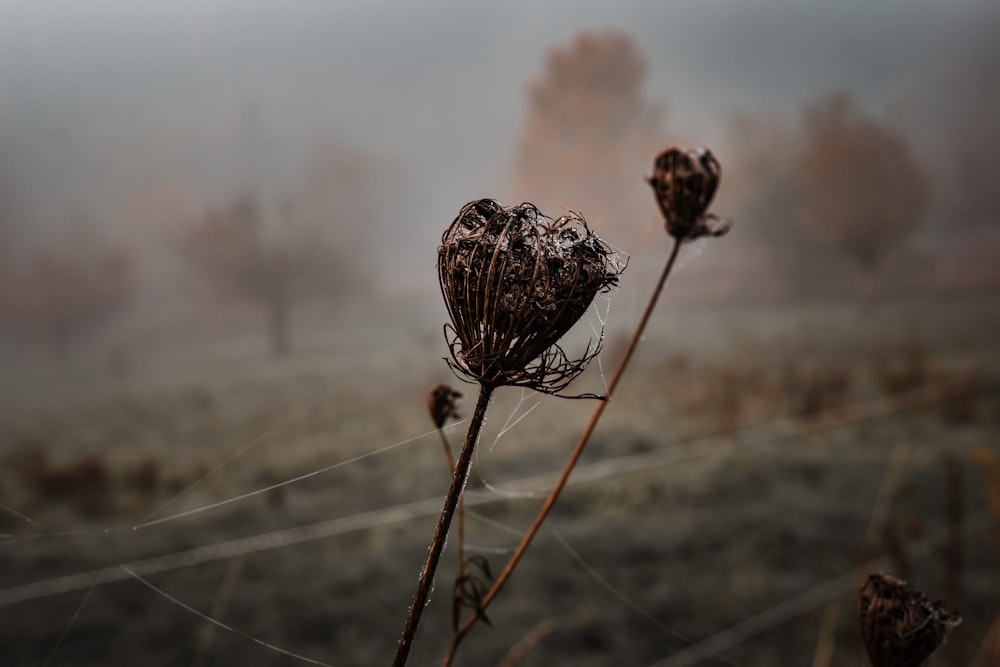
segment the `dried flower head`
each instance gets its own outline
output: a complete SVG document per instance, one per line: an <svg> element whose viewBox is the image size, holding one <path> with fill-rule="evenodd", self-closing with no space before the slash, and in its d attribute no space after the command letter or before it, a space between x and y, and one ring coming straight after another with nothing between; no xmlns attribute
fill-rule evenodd
<svg viewBox="0 0 1000 667"><path fill-rule="evenodd" d="M718 222L718 217L706 212L717 189L721 173L720 163L708 149L684 149L672 147L659 154L654 163L654 173L647 181L652 186L665 221L665 226L669 234L682 241L689 241L704 236L721 236L728 232L732 222L726 221L712 227L709 222Z"/></svg>
<svg viewBox="0 0 1000 667"><path fill-rule="evenodd" d="M449 418L460 419L457 409L457 399L462 397L461 393L444 384L439 384L431 390L428 396L428 408L433 421L436 427L440 429Z"/></svg>
<svg viewBox="0 0 1000 667"><path fill-rule="evenodd" d="M556 342L571 328L588 309L596 295L616 284L621 269L608 246L589 230L584 219L573 213L553 221L528 202L505 209L493 200L484 199L467 203L443 235L437 263L441 289L452 323L446 327L451 357L447 362L459 376L467 380L495 386L521 386L552 394L564 389L599 352L601 340L587 348L581 359L570 359Z"/></svg>
<svg viewBox="0 0 1000 667"><path fill-rule="evenodd" d="M859 609L862 633L872 667L919 667L944 641L951 630L961 622L961 616L945 609L941 601L930 601L924 594L909 588L906 582L889 575L877 573L869 575L859 594Z"/></svg>

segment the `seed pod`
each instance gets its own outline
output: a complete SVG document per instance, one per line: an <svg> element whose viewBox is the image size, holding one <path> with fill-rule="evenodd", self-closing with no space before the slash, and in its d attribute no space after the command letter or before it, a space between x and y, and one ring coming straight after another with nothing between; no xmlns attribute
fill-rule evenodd
<svg viewBox="0 0 1000 667"><path fill-rule="evenodd" d="M944 641L953 628L961 622L961 616L945 609L941 601L931 601L922 593L910 589L905 581L885 574L871 574L859 592L859 612L863 639L873 667L919 667Z"/></svg>
<svg viewBox="0 0 1000 667"><path fill-rule="evenodd" d="M613 251L588 228L583 217L573 213L553 221L529 203L507 208L490 199L468 202L443 235L438 258L439 283L452 323L445 326L451 355L449 365L463 379L495 386L523 386L547 393L558 393L579 375L600 350L600 340L589 346L580 359L570 359L557 342L589 308L595 296L616 284L621 268L613 260Z"/></svg>
<svg viewBox="0 0 1000 667"><path fill-rule="evenodd" d="M440 429L449 418L460 419L457 409L457 399L462 397L461 393L444 384L439 384L430 391L428 395L428 406L429 412L436 427Z"/></svg>
<svg viewBox="0 0 1000 667"><path fill-rule="evenodd" d="M653 188L669 234L682 241L689 241L704 236L722 236L729 230L731 223L727 221L712 227L708 222L717 222L719 218L706 212L718 187L721 171L719 163L708 149L684 149L672 147L659 154L654 163L654 174L647 180Z"/></svg>

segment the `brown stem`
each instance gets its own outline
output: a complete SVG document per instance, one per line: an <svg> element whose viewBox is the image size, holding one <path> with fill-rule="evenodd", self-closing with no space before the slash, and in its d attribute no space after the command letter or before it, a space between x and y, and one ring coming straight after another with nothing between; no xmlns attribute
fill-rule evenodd
<svg viewBox="0 0 1000 667"><path fill-rule="evenodd" d="M464 548L465 542L464 499L460 499L457 509L458 539L458 577L460 578L464 575L465 569L465 559ZM438 431L445 453L449 470L454 476L455 470L455 459L449 442L442 427Z"/></svg>
<svg viewBox="0 0 1000 667"><path fill-rule="evenodd" d="M460 642L482 616L488 606L498 594L515 569L560 495L610 400L598 402L590 420L569 457L558 479L529 527L522 537L518 546L478 606L453 635L446 654L442 662L443 667L451 665ZM637 347L680 250L681 240L675 240L673 247L649 301L624 355L607 387L606 396L610 399L618 385Z"/></svg>
<svg viewBox="0 0 1000 667"><path fill-rule="evenodd" d="M943 464L946 474L946 518L951 539L943 551L944 568L943 597L951 609L959 609L961 602L963 553L960 533L963 516L963 480L961 462L954 453L948 453L943 456ZM951 647L951 664L957 666L968 665L965 647L964 633L959 634L963 628L959 627L954 630L949 643Z"/></svg>
<svg viewBox="0 0 1000 667"><path fill-rule="evenodd" d="M430 546L428 555L420 575L417 589L414 595L392 665L396 667L403 667L406 663L423 611L426 605L433 582L435 572L444 546L451 521L463 491L472 459L472 454L480 432L490 398L496 386L481 382L480 393L464 444L455 467L452 481Z"/></svg>
<svg viewBox="0 0 1000 667"><path fill-rule="evenodd" d="M443 428L439 428L438 431L442 444L446 458L449 471L454 475L455 465L455 461L449 441L448 441Z"/></svg>

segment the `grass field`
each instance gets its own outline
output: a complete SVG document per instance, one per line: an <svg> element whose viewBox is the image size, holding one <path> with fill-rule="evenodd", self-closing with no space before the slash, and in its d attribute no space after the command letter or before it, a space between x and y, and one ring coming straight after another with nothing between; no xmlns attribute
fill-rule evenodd
<svg viewBox="0 0 1000 667"><path fill-rule="evenodd" d="M995 295L891 300L866 313L852 303L663 304L632 367L549 524L483 624L465 640L458 664L497 665L521 641L526 665L812 665L818 644L834 650L831 665L864 665L856 617L856 591L866 571L895 571L933 598L948 592L965 619L934 665L969 664L1000 611L1000 536L989 517L987 472L1000 455L1000 314ZM286 665L309 659L333 666L389 663L449 476L424 402L436 382L457 384L444 366L439 316L394 303L303 333L296 356L280 362L264 359L255 339L229 339L140 358L126 377L106 377L85 360L70 372L21 365L0 387L0 653L4 665ZM499 569L585 423L593 404L510 390L499 390L488 419L469 493L468 543ZM451 543L410 664L436 664L449 638L455 545ZM605 353L580 381L583 390L599 390L628 329L630 313L623 307L611 318ZM961 535L959 551L940 549L953 532ZM463 417L473 408L474 386L464 390ZM465 432L460 423L447 432L456 446ZM198 613L213 616L230 629L209 625Z"/></svg>

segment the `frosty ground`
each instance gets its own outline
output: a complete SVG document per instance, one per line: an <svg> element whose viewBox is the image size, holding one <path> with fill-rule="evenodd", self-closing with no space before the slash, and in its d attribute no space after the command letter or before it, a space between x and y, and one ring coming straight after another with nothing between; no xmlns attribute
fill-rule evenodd
<svg viewBox="0 0 1000 667"><path fill-rule="evenodd" d="M958 608L966 620L945 650L972 655L999 611L998 532L988 521L984 460L1000 452L1000 318L994 295L889 299L868 311L851 302L666 303L661 308L572 485L511 583L462 647L458 664L495 665L526 636L538 638L524 665L810 664L824 625L837 642L833 664L861 664L851 571L858 566L899 572L932 597L940 596L950 577L960 576ZM425 394L436 382L449 382L466 393L461 407L470 412L476 387L461 385L446 371L440 313L395 302L350 313L300 334L293 357L269 361L253 332L139 358L127 375L112 377L85 360L70 370L22 368L0 388L0 531L0 651L4 664L284 665L303 662L263 643L333 666L389 663L448 478L443 452L426 411ZM501 389L491 407L469 493L468 543L498 570L586 421L593 404ZM448 642L455 559L452 539L411 663L434 664ZM598 391L620 352L632 312L624 306L610 319L605 353L580 381L580 391ZM962 533L959 571L948 565L935 545L951 529ZM961 524L947 518L948 469L958 470ZM711 658L682 662L709 639ZM456 447L465 433L460 423L447 432ZM214 617L236 631L210 625L192 610Z"/></svg>

